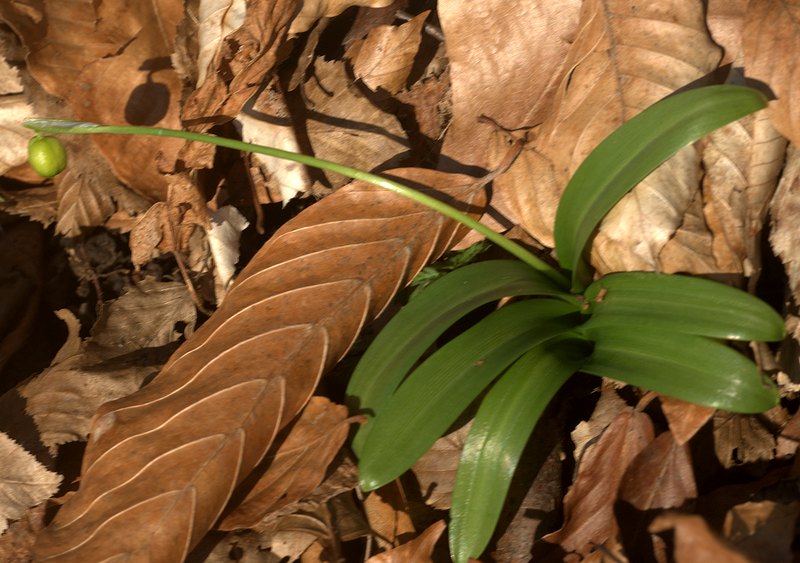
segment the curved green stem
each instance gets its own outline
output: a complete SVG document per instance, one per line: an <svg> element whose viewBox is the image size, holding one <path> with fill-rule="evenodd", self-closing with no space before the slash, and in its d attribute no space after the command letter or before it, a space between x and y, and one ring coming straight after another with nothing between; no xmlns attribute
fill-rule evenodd
<svg viewBox="0 0 800 563"><path fill-rule="evenodd" d="M386 189L419 203L478 232L497 245L554 281L561 287L569 287L568 281L556 270L518 244L503 236L451 206L432 197L392 180L360 170L329 161L302 154L207 134L178 130L138 126L110 126L86 122L79 122L53 119L34 118L23 121L24 126L37 132L69 134L119 134L170 137L216 145L244 152L256 153L300 163L312 167L333 172Z"/></svg>

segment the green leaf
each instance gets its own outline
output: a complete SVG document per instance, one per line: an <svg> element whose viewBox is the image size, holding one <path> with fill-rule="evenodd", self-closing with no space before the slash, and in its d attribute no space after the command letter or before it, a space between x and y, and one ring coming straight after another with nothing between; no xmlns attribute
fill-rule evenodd
<svg viewBox="0 0 800 563"><path fill-rule="evenodd" d="M512 478L529 437L544 410L558 390L579 367L589 350L585 341L566 340L536 346L516 361L498 380L481 403L464 447L453 491L449 537L451 554L457 563L465 562L471 557L478 558L490 541L503 507Z"/></svg>
<svg viewBox="0 0 800 563"><path fill-rule="evenodd" d="M537 299L511 304L493 313L434 353L413 372L371 422L362 427L370 428L360 454L359 468L362 490L372 490L392 480L408 469L448 428L479 394L501 373L530 348L573 329L582 318L572 305L551 299Z"/></svg>
<svg viewBox="0 0 800 563"><path fill-rule="evenodd" d="M446 275L429 286L399 312L377 336L355 369L346 391L351 411L372 415L378 413L388 399L421 356L454 322L480 306L503 297L527 295L549 295L574 300L546 276L517 260L496 260L471 264ZM358 430L353 443L354 451L358 454L369 430L369 425L364 425Z"/></svg>
<svg viewBox="0 0 800 563"><path fill-rule="evenodd" d="M625 123L599 144L579 167L564 191L556 215L554 233L556 250L561 266L573 272L572 288L577 291L584 287L582 278L587 266L581 259L587 242L602 219L622 197L657 167L682 148L718 128L766 106L766 98L757 91L744 87L727 85L698 88L673 95L653 105Z"/></svg>
<svg viewBox="0 0 800 563"><path fill-rule="evenodd" d="M581 371L607 377L693 403L739 413L756 413L768 410L777 404L778 396L773 382L761 374L755 364L728 346L704 337L638 327L607 327L597 328L585 325L578 330L596 343L592 355L581 367Z"/></svg>
<svg viewBox="0 0 800 563"><path fill-rule="evenodd" d="M723 339L771 341L781 340L785 336L784 321L769 305L746 292L704 279L685 276L638 272L609 274L591 284L584 295L592 317L584 326L600 330L607 326L624 326L634 329L658 329Z"/></svg>

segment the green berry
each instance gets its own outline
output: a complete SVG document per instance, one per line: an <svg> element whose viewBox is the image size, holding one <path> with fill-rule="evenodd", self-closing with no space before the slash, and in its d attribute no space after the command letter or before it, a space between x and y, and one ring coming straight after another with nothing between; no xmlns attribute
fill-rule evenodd
<svg viewBox="0 0 800 563"><path fill-rule="evenodd" d="M67 163L67 156L63 145L57 138L50 136L36 136L29 141L28 148L28 161L32 168L40 175L46 178L51 178L63 171Z"/></svg>

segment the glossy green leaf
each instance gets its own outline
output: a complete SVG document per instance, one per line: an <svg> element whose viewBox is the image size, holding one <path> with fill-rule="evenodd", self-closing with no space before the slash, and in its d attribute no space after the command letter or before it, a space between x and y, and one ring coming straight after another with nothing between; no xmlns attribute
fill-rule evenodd
<svg viewBox="0 0 800 563"><path fill-rule="evenodd" d="M407 378L373 420L363 426L370 428L360 453L359 470L362 490L372 490L392 480L408 469L448 428L479 394L502 372L528 350L540 343L549 340L574 328L582 317L571 304L550 299L536 299L511 304L493 313L434 353Z"/></svg>
<svg viewBox="0 0 800 563"><path fill-rule="evenodd" d="M582 256L587 243L602 219L622 197L657 167L682 148L716 129L766 106L766 99L760 92L749 88L730 85L721 85L698 88L673 95L653 105L622 125L597 146L576 171L565 190L557 210L554 231L556 250L561 266L573 272L573 287L576 291L584 288L583 279L586 268Z"/></svg>
<svg viewBox="0 0 800 563"><path fill-rule="evenodd" d="M360 361L347 387L348 405L352 412L359 412L368 416L376 414L424 352L456 321L479 306L507 296L535 295L559 296L572 299L548 278L520 261L512 260L496 260L471 264L445 275L426 288L397 314L378 335ZM364 425L358 430L353 443L354 451L359 452L369 430L369 425Z"/></svg>
<svg viewBox="0 0 800 563"><path fill-rule="evenodd" d="M773 341L781 340L785 334L783 319L768 305L746 292L701 278L636 272L610 274L591 284L584 294L591 317L585 326L599 330L607 326L625 326L630 328L658 329L723 339Z"/></svg>
<svg viewBox="0 0 800 563"><path fill-rule="evenodd" d="M739 413L756 413L768 410L777 404L778 396L774 383L761 374L754 363L728 346L704 337L636 327L606 326L598 329L585 325L578 330L596 343L592 355L581 367L581 371L611 378L669 396L702 405Z"/></svg>
<svg viewBox="0 0 800 563"><path fill-rule="evenodd" d="M451 554L456 563L466 562L471 557L478 558L490 541L501 513L512 478L529 437L544 410L558 390L579 367L588 352L586 341L566 340L536 346L516 361L498 380L481 403L464 447L453 491L449 537Z"/></svg>

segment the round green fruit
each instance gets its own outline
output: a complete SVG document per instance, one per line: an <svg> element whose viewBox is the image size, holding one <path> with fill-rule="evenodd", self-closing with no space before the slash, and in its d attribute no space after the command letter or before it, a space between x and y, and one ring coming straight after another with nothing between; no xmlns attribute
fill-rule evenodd
<svg viewBox="0 0 800 563"><path fill-rule="evenodd" d="M57 138L50 136L36 136L29 141L28 148L28 161L32 168L40 175L46 178L51 178L63 171L67 163L67 156L63 145Z"/></svg>

